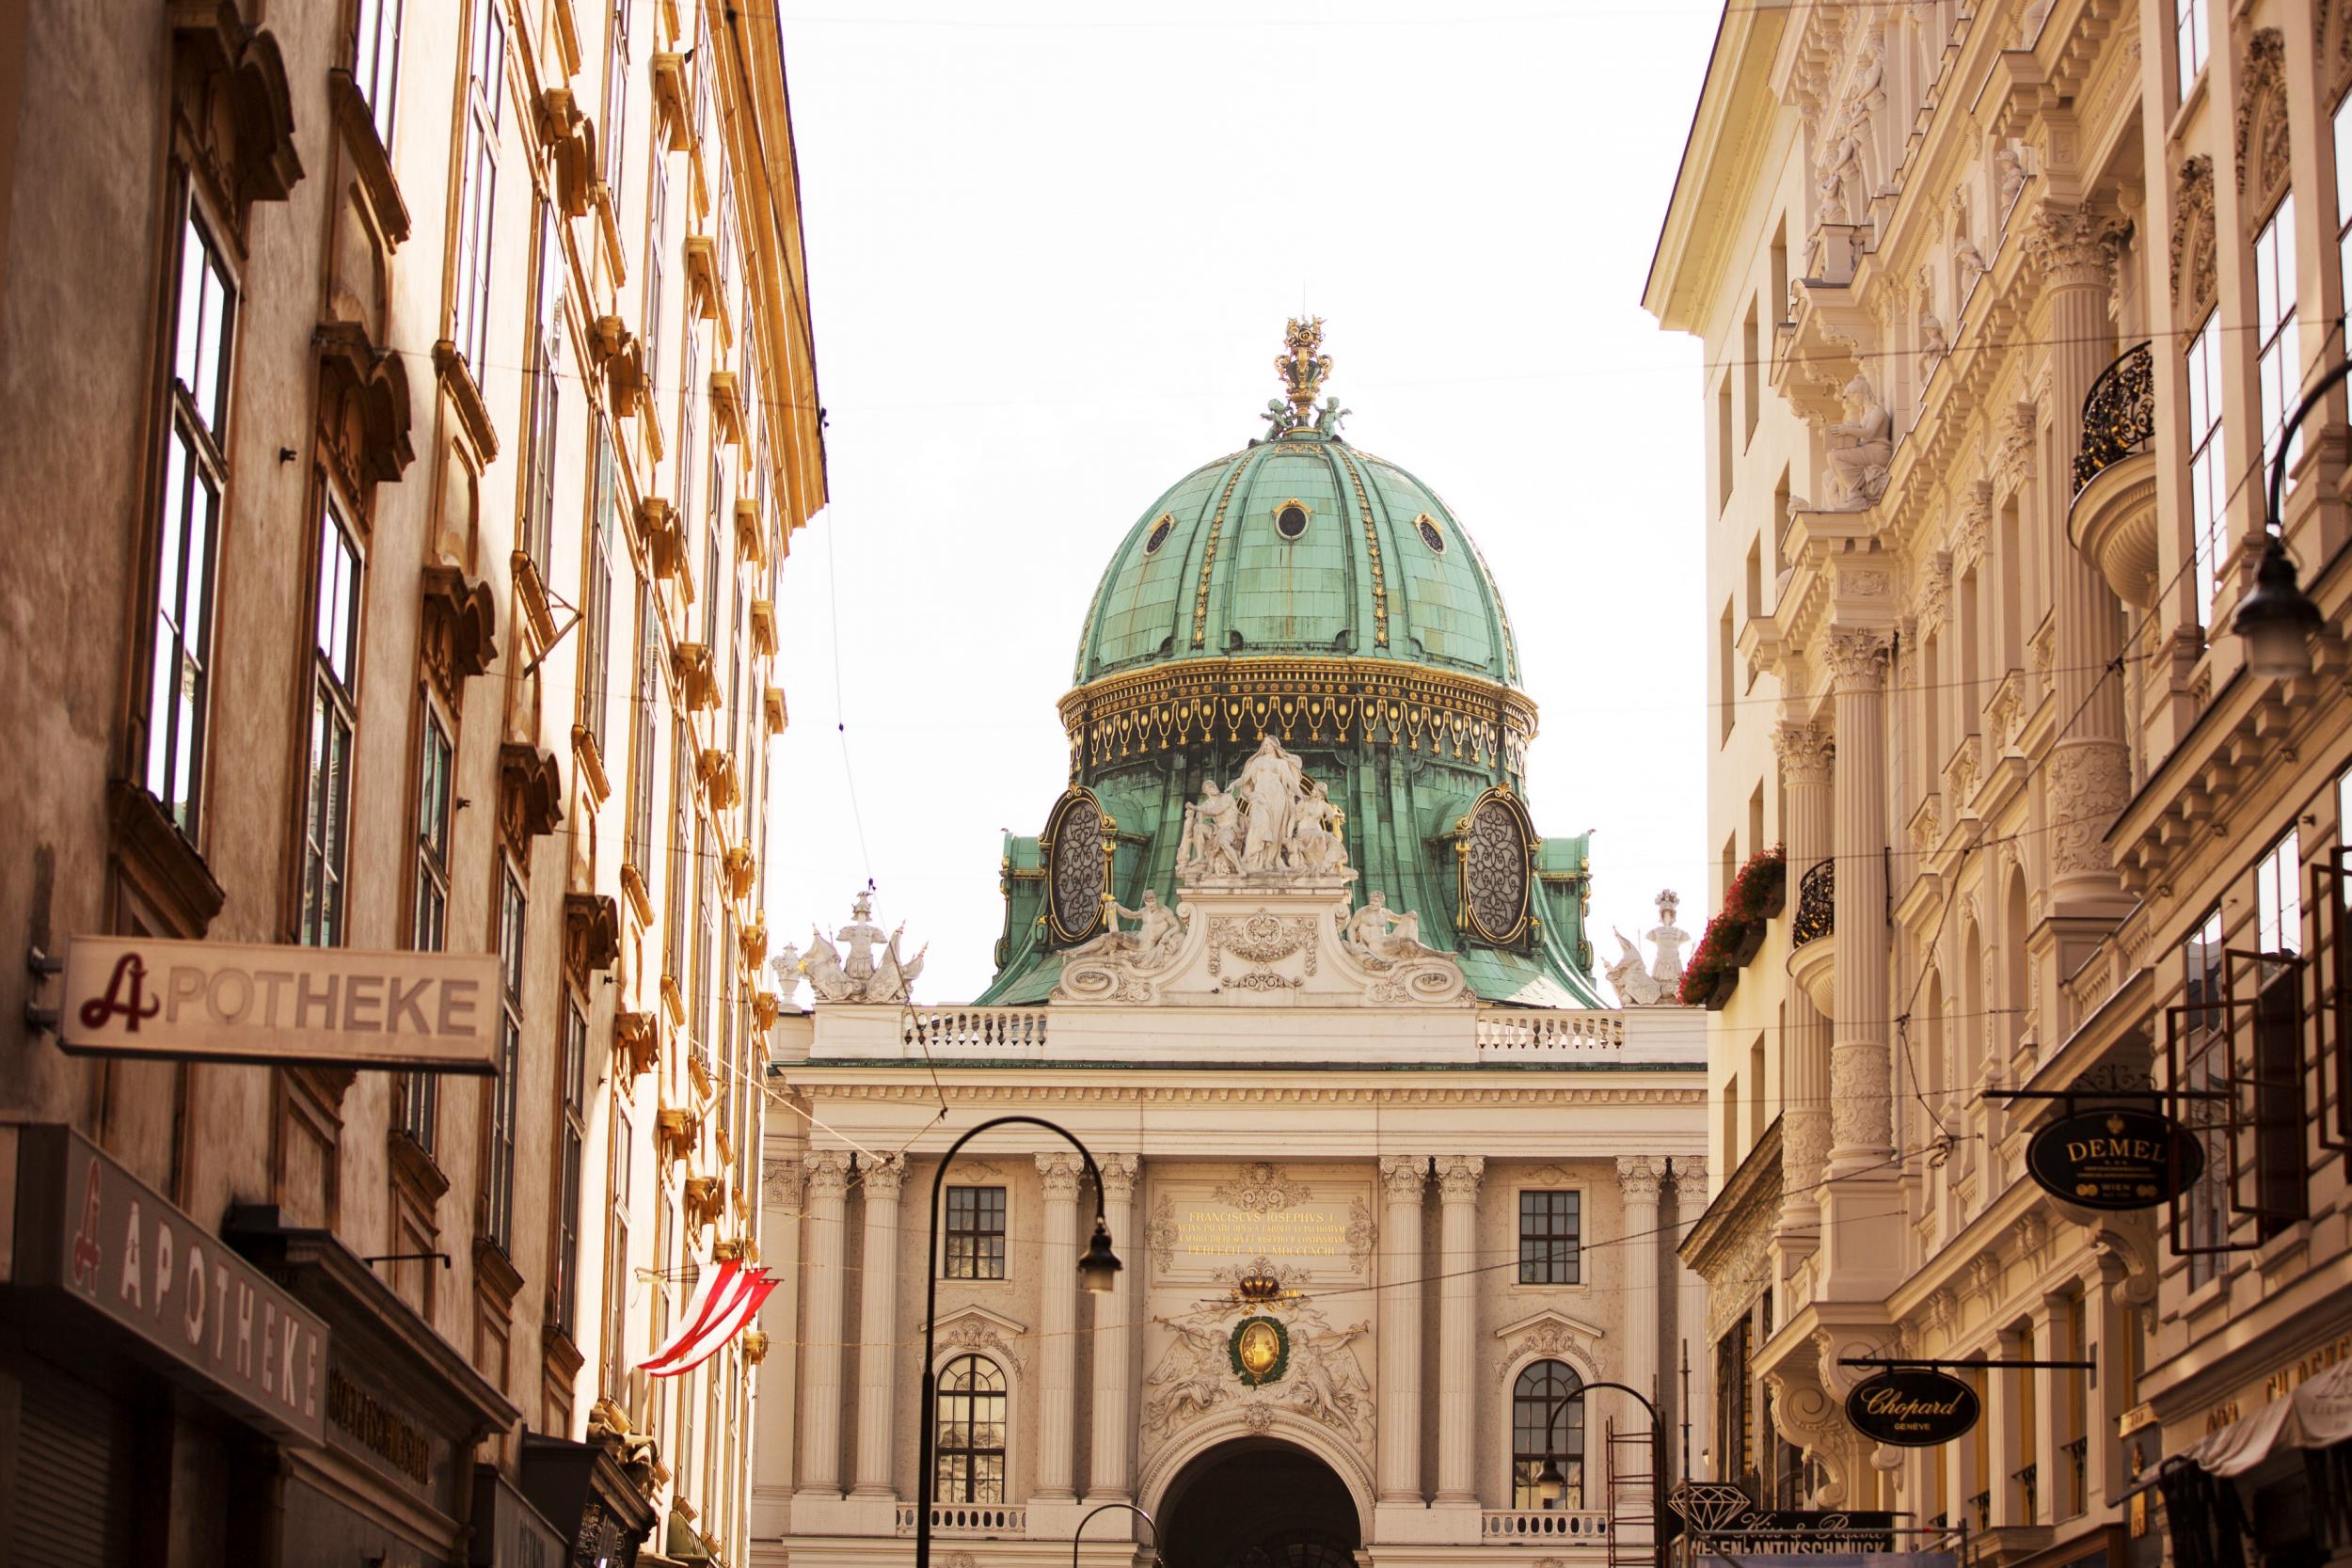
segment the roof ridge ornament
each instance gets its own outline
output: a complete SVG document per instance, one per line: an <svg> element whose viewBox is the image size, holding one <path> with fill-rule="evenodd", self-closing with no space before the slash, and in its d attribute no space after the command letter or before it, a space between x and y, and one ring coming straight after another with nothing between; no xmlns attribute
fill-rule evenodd
<svg viewBox="0 0 2352 1568"><path fill-rule="evenodd" d="M1285 326L1284 352L1274 363L1286 389L1283 398L1269 399L1265 412L1259 416L1268 423L1268 440L1309 431L1337 440L1342 420L1353 410L1342 408L1336 397L1328 398L1319 411L1314 405L1324 379L1331 373L1334 361L1321 352L1323 317L1290 318Z"/></svg>

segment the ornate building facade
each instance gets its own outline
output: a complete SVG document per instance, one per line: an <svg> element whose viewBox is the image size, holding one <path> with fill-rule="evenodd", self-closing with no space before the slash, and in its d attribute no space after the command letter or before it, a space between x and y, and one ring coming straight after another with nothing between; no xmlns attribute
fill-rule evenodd
<svg viewBox="0 0 2352 1568"><path fill-rule="evenodd" d="M2341 848L2352 835L2352 721L2343 680L2347 564L2343 393L2332 393L2289 448L2282 536L2319 610L2312 676L2266 676L2230 629L2267 545L2265 470L2305 388L2344 357L2352 19L2328 0L1967 3L1727 8L1647 285L1647 308L1706 346L1708 586L1716 619L1709 816L1726 867L1784 844L1791 895L1712 1022L1710 1158L1721 1180L1683 1255L1713 1281L1718 1471L1780 1506L1899 1509L2000 1560L2319 1559L2341 1550L2342 1451L2296 1414L2298 1388L2352 1349L2352 1251L2346 1251ZM2185 1120L2203 1174L2171 1203L2106 1213L2052 1198L2025 1168L2033 1134L2074 1108L2162 1109ZM1867 1355L2060 1364L1973 1370L1985 1414L1970 1435L1931 1449L1879 1448L1847 1427L1840 1404Z"/></svg>
<svg viewBox="0 0 2352 1568"><path fill-rule="evenodd" d="M1073 746L1071 782L1003 861L1008 926L988 995L969 1007L905 1006L907 964L866 911L799 958L817 1001L779 1024L764 1188L770 1252L799 1282L768 1303L766 1332L799 1354L768 1362L755 1494L755 1538L803 1566L900 1557L921 1520L922 1449L930 1438L938 1559L961 1568L1061 1552L1091 1513L1115 1502L1149 1512L1170 1568L1239 1562L1597 1562L1646 1553L1655 1504L1648 1416L1596 1381L1629 1383L1680 1418L1679 1335L1704 1309L1666 1241L1702 1190L1698 1013L1669 1005L1601 1010L1583 937L1584 844L1539 838L1523 791L1536 706L1521 690L1503 601L1462 526L1419 480L1342 439L1316 323L1294 322L1267 436L1180 480L1126 531L1085 617L1076 687L1060 704ZM991 1129L949 1160L957 1137L999 1115L1045 1118L1080 1139L1101 1170L1101 1211L1124 1266L1109 1294L1084 1294L1075 1270L1097 1193L1068 1141L1034 1123ZM1151 1534L1119 1508L1087 1529L1083 1557L1123 1563ZM921 1392L928 1293L940 1402L927 1432ZM1565 1497L1543 1507L1548 1463Z"/></svg>
<svg viewBox="0 0 2352 1568"><path fill-rule="evenodd" d="M665 1336L701 1265L756 1245L756 1036L774 1002L759 986L770 736L783 725L771 610L780 558L826 497L789 119L773 16L681 0L347 0L312 6L36 4L0 21L11 132L0 169L0 470L8 473L0 585L15 676L0 699L22 850L0 877L0 926L15 952L54 956L87 935L498 955L496 1054L487 1076L72 1056L31 1031L0 1062L0 1212L31 1214L61 1158L135 1216L106 1309L29 1289L45 1244L89 1233L22 1228L0 1297L0 1562L744 1560L750 1369L739 1351L666 1387L632 1370ZM194 1369L210 1291L236 1291L266 1348L260 1383L300 1392L299 1419L257 1422L237 1375ZM55 984L12 960L0 997L11 1019L38 1015Z"/></svg>

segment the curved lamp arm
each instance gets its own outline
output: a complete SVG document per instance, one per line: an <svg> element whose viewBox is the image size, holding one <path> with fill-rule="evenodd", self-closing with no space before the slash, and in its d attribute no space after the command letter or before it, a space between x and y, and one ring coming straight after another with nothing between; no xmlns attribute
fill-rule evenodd
<svg viewBox="0 0 2352 1568"><path fill-rule="evenodd" d="M1101 1173L1091 1154L1075 1136L1056 1123L1033 1116L1010 1115L991 1118L966 1131L943 1154L932 1183L925 1265L927 1276L921 1386L914 1568L930 1568L932 1503L935 1486L936 1407L935 1337L938 1227L945 1176L956 1154L977 1134L1006 1125L1030 1125L1057 1134L1078 1153L1095 1191L1096 1214L1093 1239L1080 1266L1083 1274L1091 1266L1116 1271L1120 1265L1110 1249Z"/></svg>
<svg viewBox="0 0 2352 1568"><path fill-rule="evenodd" d="M1103 1503L1092 1510L1080 1520L1073 1535L1073 1568L1077 1568L1080 1540L1087 1524L1101 1513L1115 1510L1124 1510L1140 1518L1151 1530L1154 1562L1158 1562L1157 1526L1151 1514L1136 1505L1121 1501Z"/></svg>

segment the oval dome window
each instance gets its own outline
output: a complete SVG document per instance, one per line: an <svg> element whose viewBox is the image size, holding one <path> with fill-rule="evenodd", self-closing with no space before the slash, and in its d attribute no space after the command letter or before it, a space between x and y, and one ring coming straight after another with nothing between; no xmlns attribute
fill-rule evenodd
<svg viewBox="0 0 2352 1568"><path fill-rule="evenodd" d="M1424 545L1434 553L1443 553L1446 547L1445 536L1434 519L1424 512L1416 517L1416 527Z"/></svg>
<svg viewBox="0 0 2352 1568"><path fill-rule="evenodd" d="M1164 513L1155 522L1148 536L1144 551L1148 555L1155 553L1166 542L1172 531L1174 520L1171 514Z"/></svg>
<svg viewBox="0 0 2352 1568"><path fill-rule="evenodd" d="M1296 540L1306 532L1311 515L1309 510L1302 502L1292 500L1284 503L1277 510L1276 522L1278 532L1286 540Z"/></svg>

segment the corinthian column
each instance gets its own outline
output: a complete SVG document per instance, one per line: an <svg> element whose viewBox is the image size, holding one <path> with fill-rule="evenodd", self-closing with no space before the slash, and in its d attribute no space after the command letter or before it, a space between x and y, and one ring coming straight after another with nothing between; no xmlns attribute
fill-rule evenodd
<svg viewBox="0 0 2352 1568"><path fill-rule="evenodd" d="M1835 763L1836 955L1830 1095L1831 1125L1830 1175L1834 1178L1885 1163L1891 1155L1891 1091L1884 849L1886 846L1884 682L1891 638L1880 628L1839 628L1828 633L1823 655L1832 675L1837 739Z"/></svg>
<svg viewBox="0 0 2352 1568"><path fill-rule="evenodd" d="M823 1150L807 1153L808 1196L806 1289L808 1301L806 1359L803 1382L800 1491L820 1494L840 1495L844 1218L845 1197L850 1157L846 1150Z"/></svg>
<svg viewBox="0 0 2352 1568"><path fill-rule="evenodd" d="M2105 832L2129 796L2129 762L2122 683L2106 677L2105 667L2121 650L2124 632L2122 610L2099 570L2069 543L2062 526L2052 530L2053 688L2064 731L2054 742L2048 764L2049 885L2056 907L2117 896L2121 888L2105 844ZM2026 254L2041 274L2049 343L2051 404L2060 432L2059 455L2070 463L2080 443L2083 400L2114 352L2110 312L2117 228L2110 219L2084 209L2043 202L2026 232ZM2071 471L2060 477L2071 498Z"/></svg>
<svg viewBox="0 0 2352 1568"><path fill-rule="evenodd" d="M1686 1405L1679 1413L1705 1444L1711 1432L1711 1353L1708 1327L1708 1297L1706 1280L1680 1257L1677 1249L1678 1295L1676 1319L1678 1343L1665 1360L1673 1397L1679 1407L1686 1400L1680 1370L1687 1353L1691 1372ZM1708 1167L1703 1159L1677 1157L1674 1162L1677 1241L1687 1237L1708 1205ZM1682 1479L1713 1479L1693 1475Z"/></svg>
<svg viewBox="0 0 2352 1568"><path fill-rule="evenodd" d="M865 1198L864 1267L858 1379L858 1419L854 1496L893 1497L892 1474L896 1379L894 1364L898 1312L898 1265L901 1187L905 1172L903 1159L896 1155L863 1165L859 1176Z"/></svg>
<svg viewBox="0 0 2352 1568"><path fill-rule="evenodd" d="M1041 1253L1041 1357L1038 1483L1033 1496L1043 1500L1066 1500L1073 1497L1075 1316L1076 1290L1075 1197L1083 1167L1074 1153L1057 1152L1036 1155L1044 1195Z"/></svg>
<svg viewBox="0 0 2352 1568"><path fill-rule="evenodd" d="M1120 1271L1113 1292L1092 1298L1095 1329L1089 1502L1124 1501L1129 1496L1133 1429L1130 1414L1130 1329L1136 1297L1135 1272L1148 1253L1131 1234L1133 1199L1139 1168L1137 1157L1130 1153L1097 1156L1105 1203L1105 1222L1116 1243L1138 1262Z"/></svg>
<svg viewBox="0 0 2352 1568"><path fill-rule="evenodd" d="M1786 1027L1783 1035L1780 1090L1784 1170L1781 1228L1785 1243L1810 1252L1819 1214L1817 1185L1822 1178L1829 1140L1829 1025L1805 990L1793 983L1786 988ZM1786 792L1785 845L1789 908L1797 906L1797 885L1807 871L1832 856L1832 789L1834 751L1828 736L1810 723L1782 723L1772 734ZM1736 1164L1740 1150L1725 1149L1726 1165Z"/></svg>
<svg viewBox="0 0 2352 1568"><path fill-rule="evenodd" d="M1386 1197L1385 1222L1378 1242L1380 1277L1377 1483L1380 1502L1416 1504L1422 1502L1421 1457L1421 1396L1422 1207L1428 1160L1424 1156L1382 1156L1378 1166Z"/></svg>
<svg viewBox="0 0 2352 1568"><path fill-rule="evenodd" d="M1622 1380L1654 1398L1666 1386L1660 1360L1661 1321L1659 1206L1663 1164L1647 1156L1620 1156L1615 1163L1623 1205L1620 1233L1625 1242L1625 1274L1621 1287L1624 1313Z"/></svg>
<svg viewBox="0 0 2352 1568"><path fill-rule="evenodd" d="M1475 1507L1474 1434L1476 1275L1475 1229L1476 1202L1485 1162L1482 1156L1441 1157L1436 1164L1441 1195L1441 1274L1439 1368L1438 1504Z"/></svg>

